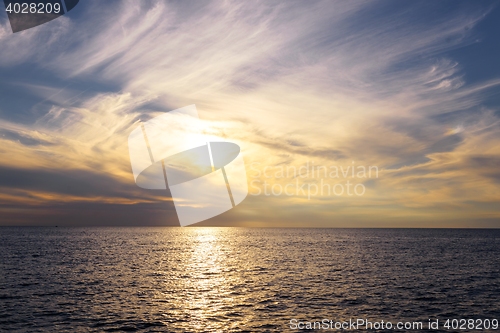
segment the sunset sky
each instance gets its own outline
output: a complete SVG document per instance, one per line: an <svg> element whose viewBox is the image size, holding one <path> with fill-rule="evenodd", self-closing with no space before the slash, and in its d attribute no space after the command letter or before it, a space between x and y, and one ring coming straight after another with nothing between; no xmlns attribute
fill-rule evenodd
<svg viewBox="0 0 500 333"><path fill-rule="evenodd" d="M149 225L166 226L179 224L172 200L166 191L140 189L134 182L126 138L139 123L171 110L194 104L209 133L239 144L246 164L250 192L246 199L232 210L197 225L208 226L333 227L500 227L500 9L496 1L226 1L200 2L132 1L82 1L68 14L40 26L13 35L5 12L0 13L0 225ZM320 184L321 178L275 174L285 166L301 167L313 165L333 169L376 166L379 176L322 179L330 184L351 182L365 187L364 195L265 195L250 184Z"/></svg>

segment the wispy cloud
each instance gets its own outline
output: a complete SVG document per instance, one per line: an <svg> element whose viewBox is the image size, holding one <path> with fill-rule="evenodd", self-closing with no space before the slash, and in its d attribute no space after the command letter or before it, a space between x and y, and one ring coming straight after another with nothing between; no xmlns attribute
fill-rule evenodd
<svg viewBox="0 0 500 333"><path fill-rule="evenodd" d="M0 26L0 66L5 68L29 63L60 81L71 82L73 87L16 80L15 84L40 101L30 121L20 122L5 119L0 122L0 138L4 166L9 168L79 170L104 175L124 186L132 184L126 141L127 135L140 120L146 120L158 113L194 103L214 134L232 138L242 145L248 164L257 161L263 165L301 165L311 160L323 165L355 163L378 166L384 175L371 183L368 193L361 198L319 197L312 201L301 198L272 198L249 197L239 211L228 215L242 223L256 220L254 209L261 211L260 219L286 220L288 215L275 213L281 209L298 209L306 216L314 216L322 226L334 217L341 221L366 221L376 213L377 220L417 217L427 221L435 217L448 222L466 211L469 218L498 218L500 211L480 206L499 200L498 174L492 166L499 156L498 110L484 104L492 92L498 90L500 78L469 84L462 64L449 55L449 51L481 42L475 26L493 9L487 4L479 5L467 2L452 7L437 3L379 1L319 2L153 2L122 1L118 2L93 2L79 7L85 18L62 17L39 28L12 35L5 20ZM121 198L103 191L90 196ZM17 112L0 107L4 114ZM47 202L61 200L55 196ZM14 188L6 183L0 186Z"/></svg>

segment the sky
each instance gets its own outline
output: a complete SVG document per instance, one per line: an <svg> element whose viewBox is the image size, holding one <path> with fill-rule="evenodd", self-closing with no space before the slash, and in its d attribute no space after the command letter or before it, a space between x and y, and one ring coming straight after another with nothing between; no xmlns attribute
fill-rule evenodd
<svg viewBox="0 0 500 333"><path fill-rule="evenodd" d="M128 135L141 123L172 110L195 104L208 133L239 144L245 161L249 191L247 198L234 209L196 225L201 226L293 227L500 227L500 42L500 9L496 1L204 1L81 1L70 13L40 26L13 35L5 13L0 13L0 225L116 226L171 226L180 225L169 191L140 189L134 182L127 144ZM315 167L328 171L313 174Z"/></svg>

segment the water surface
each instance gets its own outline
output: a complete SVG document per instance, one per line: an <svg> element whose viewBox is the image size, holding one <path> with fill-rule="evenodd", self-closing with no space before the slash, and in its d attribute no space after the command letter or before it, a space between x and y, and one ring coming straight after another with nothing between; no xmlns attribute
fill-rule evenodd
<svg viewBox="0 0 500 333"><path fill-rule="evenodd" d="M289 331L290 319L309 320L363 318L375 320L412 321L433 318L500 318L500 230L400 229L270 229L214 228L0 228L0 330L11 332L80 332L97 331L192 332L232 331L263 332Z"/></svg>

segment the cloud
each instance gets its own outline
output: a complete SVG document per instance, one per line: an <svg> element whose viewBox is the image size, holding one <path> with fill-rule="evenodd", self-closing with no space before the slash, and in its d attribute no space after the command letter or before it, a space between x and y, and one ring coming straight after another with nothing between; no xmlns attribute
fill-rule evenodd
<svg viewBox="0 0 500 333"><path fill-rule="evenodd" d="M110 197L119 200L155 199L143 193L134 192L126 142L127 135L137 124L165 111L195 103L210 132L240 143L247 162L273 166L285 164L299 166L311 160L326 165L356 162L360 165L377 165L384 176L370 183L370 193L359 199L318 198L313 203L297 198L249 199L250 210L241 209L242 220L247 221L253 209L259 209L263 219L286 219L290 216L282 212L271 218L279 208L302 211L295 216L315 216L326 226L333 216L342 216L345 221L377 216L378 220L419 216L423 219L456 217L459 206L484 219L482 208L471 209L471 202L486 202L498 199L498 173L485 165L499 157L498 110L486 107L485 102L499 86L500 78L468 84L464 69L467 65L454 59L449 52L478 42L477 25L492 9L488 4L404 3L393 1L281 2L152 2L123 1L119 2L89 2L78 6L84 18L68 15L34 29L15 35L7 33L7 22L0 23L0 68L21 68L27 63L47 73L46 83L34 83L22 78L16 79L15 88L39 99L25 113L29 121L0 120L0 153L10 157L1 162L5 175L52 179L49 183L36 183L24 190L45 195L46 202L58 202L45 193L72 194L74 199ZM18 111L1 104L2 114L10 115ZM22 189L22 183L6 182L5 188ZM13 172L18 168L31 170L26 175ZM72 184L73 192L65 193L65 183ZM74 169L82 173L82 178L72 178ZM57 174L67 175L56 182Z"/></svg>

